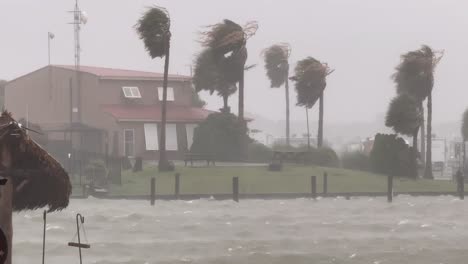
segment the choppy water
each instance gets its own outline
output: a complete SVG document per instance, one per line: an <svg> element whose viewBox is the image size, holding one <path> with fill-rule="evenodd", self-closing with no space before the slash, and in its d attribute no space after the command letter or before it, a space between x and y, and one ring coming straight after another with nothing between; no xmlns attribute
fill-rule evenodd
<svg viewBox="0 0 468 264"><path fill-rule="evenodd" d="M48 215L47 249L46 264L78 263L78 250L66 246L76 232L75 213L80 212L84 215L88 241L92 244L91 249L83 250L84 263L111 264L195 263L308 264L342 263L397 264L459 264L468 262L468 201L461 201L453 197L406 197L398 196L393 204L387 204L384 198L361 198L349 200L337 199L324 199L316 201L305 199L277 201L245 200L238 204L228 201L197 200L193 201L157 201L156 207L150 207L147 201L114 201L93 199L83 200L72 200L70 207L65 211ZM36 211L15 214L14 263L41 263L42 241L42 212Z"/></svg>

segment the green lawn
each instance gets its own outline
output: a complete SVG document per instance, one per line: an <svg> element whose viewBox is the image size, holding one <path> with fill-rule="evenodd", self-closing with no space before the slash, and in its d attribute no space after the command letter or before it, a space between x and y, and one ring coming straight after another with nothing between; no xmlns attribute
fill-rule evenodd
<svg viewBox="0 0 468 264"><path fill-rule="evenodd" d="M177 167L175 171L181 174L180 183L180 194L228 194L232 192L232 177L239 177L240 193L247 194L286 193L310 193L310 176L315 175L317 179L318 192L321 193L323 181L323 173L328 172L328 187L329 193L364 192L386 192L387 180L386 176L357 171L296 165L288 165L280 172L269 172L266 167L182 167ZM123 172L122 179L122 186L112 185L110 189L110 195L148 195L150 191L150 183L151 177L156 177L156 193L162 195L174 194L175 172L167 173L159 173L156 167L147 166L144 171L136 173L129 171ZM394 192L449 192L457 190L455 184L449 181L394 179ZM81 190L76 190L76 193L81 193Z"/></svg>

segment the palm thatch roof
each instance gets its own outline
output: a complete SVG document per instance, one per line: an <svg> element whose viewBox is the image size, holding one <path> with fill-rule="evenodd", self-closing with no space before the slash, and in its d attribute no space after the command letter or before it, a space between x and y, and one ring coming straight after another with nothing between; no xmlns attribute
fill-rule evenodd
<svg viewBox="0 0 468 264"><path fill-rule="evenodd" d="M12 161L12 167L4 173L12 178L14 190L13 199L13 208L15 211L30 210L46 207L51 211L61 210L67 207L71 193L71 185L69 177L64 168L49 154L30 138L21 124L15 121L10 113L5 111L0 117L0 147L8 150L11 155Z"/></svg>
<svg viewBox="0 0 468 264"><path fill-rule="evenodd" d="M286 82L288 74L289 68L288 60L290 53L290 46L287 44L276 44L268 48L263 51L263 55L265 63L265 67L267 75L271 83L271 88L277 88L281 86Z"/></svg>
<svg viewBox="0 0 468 264"><path fill-rule="evenodd" d="M150 55L153 59L157 57L162 57L166 55L167 45L168 47L171 35L170 30L170 25L171 23L169 14L167 10L161 7L152 7L147 10L137 23L135 27L140 37L144 42L146 48Z"/></svg>
<svg viewBox="0 0 468 264"><path fill-rule="evenodd" d="M387 113L385 126L393 128L396 133L398 133L409 136L413 136L415 132L420 126L422 122L422 111L420 108L418 103L415 98L405 93L394 98L391 102Z"/></svg>
<svg viewBox="0 0 468 264"><path fill-rule="evenodd" d="M323 63L311 57L307 57L306 59L299 61L295 69L295 76L291 77L290 79L296 82L295 86L297 93L297 106L303 106L309 108L313 107L322 94L326 86L326 76L332 72L326 63Z"/></svg>

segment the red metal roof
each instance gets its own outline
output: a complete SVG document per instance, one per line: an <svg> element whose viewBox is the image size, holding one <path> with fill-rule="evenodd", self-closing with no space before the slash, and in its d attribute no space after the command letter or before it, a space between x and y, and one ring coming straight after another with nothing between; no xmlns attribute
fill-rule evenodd
<svg viewBox="0 0 468 264"><path fill-rule="evenodd" d="M115 118L120 121L148 121L157 122L161 121L161 105L102 105L101 109ZM181 106L167 105L167 122L199 122L205 120L210 114L215 112L200 108Z"/></svg>
<svg viewBox="0 0 468 264"><path fill-rule="evenodd" d="M80 71L87 73L92 74L104 79L124 79L128 78L133 79L163 79L163 73L148 72L144 71L140 71L121 69L108 68L100 67L84 66L80 66ZM169 79L189 80L192 78L188 76L169 74ZM75 66L69 65L52 65L55 67L61 68L69 70L75 70Z"/></svg>

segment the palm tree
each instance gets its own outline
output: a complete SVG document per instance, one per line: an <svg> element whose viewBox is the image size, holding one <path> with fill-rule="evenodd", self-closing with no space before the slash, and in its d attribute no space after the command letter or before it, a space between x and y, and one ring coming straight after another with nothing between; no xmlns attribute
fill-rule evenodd
<svg viewBox="0 0 468 264"><path fill-rule="evenodd" d="M419 129L421 124L422 114L419 104L415 98L409 95L404 93L399 95L393 99L390 103L387 114L386 119L385 125L392 128L397 133L413 137L413 150L415 155L417 154L418 134Z"/></svg>
<svg viewBox="0 0 468 264"><path fill-rule="evenodd" d="M286 145L289 146L290 144L290 127L289 86L289 64L288 60L291 53L290 45L285 43L277 44L270 47L263 51L266 72L271 84L271 88L278 88L283 85L285 86L286 110Z"/></svg>
<svg viewBox="0 0 468 264"><path fill-rule="evenodd" d="M168 76L169 66L170 50L171 34L170 27L171 23L169 13L165 8L159 7L152 7L146 11L137 23L136 30L139 35L140 39L142 39L148 52L152 59L159 57L165 57L163 88L163 95L161 109L162 116L160 133L159 156L159 162L158 167L160 171L170 170L171 166L167 158L166 151L166 112Z"/></svg>
<svg viewBox="0 0 468 264"><path fill-rule="evenodd" d="M463 142L463 172L465 168L466 152L466 142L468 139L468 109L463 113L462 122L461 131Z"/></svg>
<svg viewBox="0 0 468 264"><path fill-rule="evenodd" d="M326 77L333 72L326 63L323 63L311 57L307 57L306 59L299 61L295 69L295 76L291 77L290 79L296 82L295 86L297 93L297 106L304 106L309 109L313 107L318 100L320 100L319 115L319 123L317 145L319 148L323 146L323 114L324 110L323 103L323 96L326 85Z"/></svg>
<svg viewBox="0 0 468 264"><path fill-rule="evenodd" d="M229 87L228 90L232 91L234 86L238 83L239 87L239 120L244 121L244 72L246 69L245 65L248 55L246 45L249 38L255 34L258 28L258 24L252 21L248 23L243 27L233 21L225 19L223 22L210 26L208 30L202 33L203 38L201 42L204 47L211 50L213 59L221 74L220 82L225 82L224 85L218 85L218 88L225 87Z"/></svg>
<svg viewBox="0 0 468 264"><path fill-rule="evenodd" d="M432 91L434 83L434 72L435 68L443 56L443 52L439 55L435 52L427 45L423 45L419 50L409 52L401 56L401 63L396 68L396 73L392 76L397 86L397 94L407 93L417 99L420 104L427 98L427 109L428 113L427 122L427 134L426 163L424 177L427 178L432 179L432 129ZM423 118L421 122L425 121Z"/></svg>

